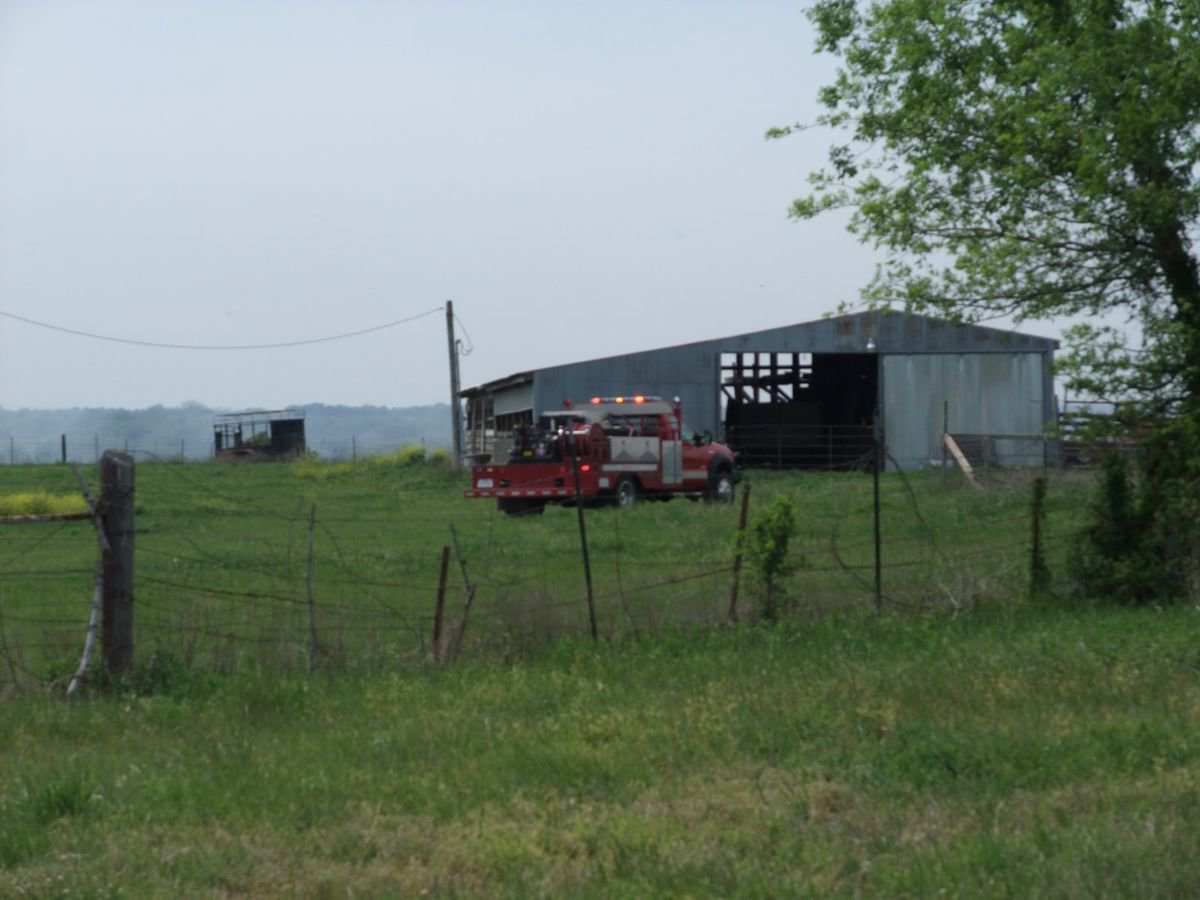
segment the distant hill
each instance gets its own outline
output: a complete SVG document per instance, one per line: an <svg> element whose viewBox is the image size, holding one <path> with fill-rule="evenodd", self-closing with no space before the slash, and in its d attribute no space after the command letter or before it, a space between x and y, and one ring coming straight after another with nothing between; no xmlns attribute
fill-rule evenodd
<svg viewBox="0 0 1200 900"><path fill-rule="evenodd" d="M176 407L155 406L137 410L113 408L77 408L60 410L0 409L0 462L52 462L61 459L62 435L66 435L68 460L93 462L98 452L108 448L144 452L165 457L200 459L212 456L213 417L238 410L210 408L196 402ZM324 458L343 459L387 452L407 444L422 443L431 448L450 445L450 410L447 404L393 408L389 407L306 404L288 407L304 411L308 447Z"/></svg>

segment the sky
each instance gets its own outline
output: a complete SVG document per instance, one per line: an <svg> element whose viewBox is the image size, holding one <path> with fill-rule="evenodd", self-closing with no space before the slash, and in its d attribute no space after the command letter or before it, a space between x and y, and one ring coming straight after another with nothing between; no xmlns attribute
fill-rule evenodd
<svg viewBox="0 0 1200 900"><path fill-rule="evenodd" d="M459 363L464 387L532 368L809 321L854 301L873 273L875 252L844 231L844 220L792 221L786 210L824 160L834 135L812 130L777 142L763 139L767 127L815 120L817 88L833 78L836 60L814 54L814 34L800 3L643 0L639 2L343 0L144 0L0 0L0 313L0 403L0 408L138 407L196 402L223 408L272 408L311 402L404 406L449 401L445 303L452 300L464 351ZM281 349L193 350L108 342L11 318L130 341L223 347L308 341L408 321L353 337Z"/></svg>

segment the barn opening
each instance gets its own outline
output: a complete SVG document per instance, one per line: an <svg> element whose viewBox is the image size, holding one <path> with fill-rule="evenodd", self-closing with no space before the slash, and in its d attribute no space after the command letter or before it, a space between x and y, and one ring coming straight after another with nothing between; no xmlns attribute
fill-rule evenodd
<svg viewBox="0 0 1200 900"><path fill-rule="evenodd" d="M873 448L872 426L879 390L879 359L874 353L740 352L721 354L721 400L725 442L739 454L739 465L750 467L828 469L852 469L865 465Z"/></svg>

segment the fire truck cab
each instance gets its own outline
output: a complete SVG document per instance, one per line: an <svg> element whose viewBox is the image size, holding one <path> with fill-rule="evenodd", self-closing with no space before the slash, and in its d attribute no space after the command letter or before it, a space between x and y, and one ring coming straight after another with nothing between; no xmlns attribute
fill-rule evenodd
<svg viewBox="0 0 1200 900"><path fill-rule="evenodd" d="M499 508L509 514L540 513L548 503L611 502L628 509L641 498L664 500L680 495L731 503L737 478L733 451L707 436L685 430L680 403L645 396L592 398L590 403L545 412L537 425L516 430L506 460L474 465L471 486L464 496L497 498Z"/></svg>

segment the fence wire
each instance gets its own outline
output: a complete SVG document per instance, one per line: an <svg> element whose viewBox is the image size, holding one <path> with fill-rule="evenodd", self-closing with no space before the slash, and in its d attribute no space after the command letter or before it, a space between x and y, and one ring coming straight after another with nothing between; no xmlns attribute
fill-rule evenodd
<svg viewBox="0 0 1200 900"><path fill-rule="evenodd" d="M136 478L135 659L170 656L188 666L225 673L253 666L283 673L304 670L379 671L429 663L441 589L444 639L459 643L462 658L505 657L559 637L589 635L588 597L575 510L550 509L541 517L506 518L489 502L462 499L463 480L448 473L380 480L356 476L356 469L299 469L292 465L184 466L142 461ZM1010 602L1027 596L1030 554L1029 472L1005 472L977 491L939 474L886 475L880 511L882 604L892 610L964 610L986 602ZM670 504L646 503L629 512L608 508L586 510L593 593L600 638L608 640L729 621L738 508L678 501ZM94 533L88 521L0 526L0 685L62 679L74 670L82 647L97 563ZM803 616L874 607L876 562L869 474L818 475L777 473L751 482L750 529L774 498L787 495L797 511L783 585L786 614ZM1089 481L1078 473L1052 473L1042 540L1055 592L1067 592L1066 559ZM59 481L65 494L71 481L65 468L48 466L4 469L0 495ZM758 617L763 590L751 552L741 570L737 618L744 623ZM453 526L462 558L451 552L448 578L438 583L442 546L454 546Z"/></svg>

